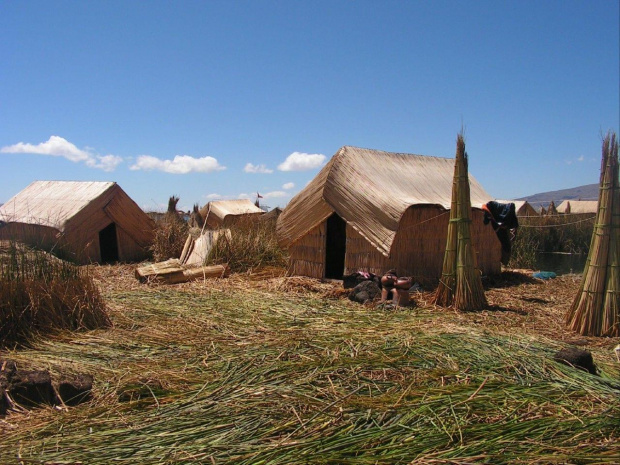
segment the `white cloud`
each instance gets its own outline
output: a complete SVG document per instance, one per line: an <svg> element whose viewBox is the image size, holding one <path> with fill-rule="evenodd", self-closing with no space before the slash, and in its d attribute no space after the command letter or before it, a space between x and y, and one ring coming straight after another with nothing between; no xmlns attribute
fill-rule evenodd
<svg viewBox="0 0 620 465"><path fill-rule="evenodd" d="M215 193L212 193L205 196L205 198L209 200L220 199L221 199L224 197L219 194Z"/></svg>
<svg viewBox="0 0 620 465"><path fill-rule="evenodd" d="M323 165L326 157L321 154L310 154L297 152L293 152L288 156L284 162L278 165L277 169L281 171L303 171L315 169Z"/></svg>
<svg viewBox="0 0 620 465"><path fill-rule="evenodd" d="M226 169L226 167L219 165L218 161L213 157L207 156L200 158L196 158L186 155L176 155L173 160L164 160L148 155L142 155L137 158L136 163L129 168L132 170L156 170L174 174L185 174L193 172L208 173Z"/></svg>
<svg viewBox="0 0 620 465"><path fill-rule="evenodd" d="M47 141L36 145L22 142L9 146L1 147L0 152L5 153L19 154L19 153L55 156L63 157L72 162L84 162L88 167L100 169L107 171L112 171L124 160L120 157L115 155L107 155L103 156L96 154L92 148L88 147L83 150L77 148L74 144L59 136L52 135Z"/></svg>
<svg viewBox="0 0 620 465"><path fill-rule="evenodd" d="M263 164L258 165L254 165L251 163L247 163L245 167L244 168L244 172L249 173L255 173L268 174L273 173L273 169L269 169Z"/></svg>
<svg viewBox="0 0 620 465"><path fill-rule="evenodd" d="M290 194L286 192L282 191L273 191L264 194L260 194L266 199L271 198L277 198L288 197Z"/></svg>
<svg viewBox="0 0 620 465"><path fill-rule="evenodd" d="M583 155L579 157L578 156L577 161L582 162L584 161L584 157Z"/></svg>
<svg viewBox="0 0 620 465"><path fill-rule="evenodd" d="M283 185L282 188L286 190L289 190L295 187L295 184L292 182L288 182Z"/></svg>
<svg viewBox="0 0 620 465"><path fill-rule="evenodd" d="M242 193L237 196L238 199L250 199L250 195L249 195L245 193ZM254 195L255 197L255 194Z"/></svg>
<svg viewBox="0 0 620 465"><path fill-rule="evenodd" d="M107 172L113 171L123 160L120 156L110 155L101 156L97 155L94 159L89 159L86 161L86 165L92 168L97 168Z"/></svg>

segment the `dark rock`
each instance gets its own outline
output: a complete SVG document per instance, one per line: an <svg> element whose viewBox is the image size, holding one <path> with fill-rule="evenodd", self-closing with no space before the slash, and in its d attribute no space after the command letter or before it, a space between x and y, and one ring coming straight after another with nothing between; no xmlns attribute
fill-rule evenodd
<svg viewBox="0 0 620 465"><path fill-rule="evenodd" d="M381 290L375 281L368 280L362 282L353 288L349 294L349 299L356 302L364 303L370 300L373 300L381 294Z"/></svg>
<svg viewBox="0 0 620 465"><path fill-rule="evenodd" d="M57 387L57 391L63 403L67 405L72 406L82 403L88 400L92 397L92 391L93 377L88 374L80 374L73 376L62 376L58 382Z"/></svg>
<svg viewBox="0 0 620 465"><path fill-rule="evenodd" d="M49 371L16 371L12 378L9 388L9 393L14 401L23 406L34 406L40 404L53 404L55 398Z"/></svg>
<svg viewBox="0 0 620 465"><path fill-rule="evenodd" d="M8 388L9 384L5 374L0 373L0 415L5 415L8 408L9 407L4 393Z"/></svg>
<svg viewBox="0 0 620 465"><path fill-rule="evenodd" d="M554 360L558 362L585 370L592 374L597 374L597 370L593 360L592 354L588 351L572 347L569 347L561 350L554 355Z"/></svg>
<svg viewBox="0 0 620 465"><path fill-rule="evenodd" d="M6 376L6 378L10 382L12 378L17 370L16 362L11 360L1 360L0 358L0 374Z"/></svg>
<svg viewBox="0 0 620 465"><path fill-rule="evenodd" d="M381 278L371 273L364 273L356 272L351 274L343 276L343 285L344 289L350 289L365 281L374 281L379 284Z"/></svg>

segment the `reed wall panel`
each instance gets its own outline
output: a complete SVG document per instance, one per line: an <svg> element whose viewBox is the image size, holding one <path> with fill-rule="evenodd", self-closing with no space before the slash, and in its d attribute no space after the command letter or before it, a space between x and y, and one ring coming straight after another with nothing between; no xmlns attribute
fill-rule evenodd
<svg viewBox="0 0 620 465"><path fill-rule="evenodd" d="M296 275L307 276L317 278L323 278L325 271L325 257L326 235L326 221L324 221L304 235L289 247L289 255L290 253L288 274L289 276Z"/></svg>
<svg viewBox="0 0 620 465"><path fill-rule="evenodd" d="M361 270L382 274L391 269L396 269L398 276L411 276L424 285L436 285L441 274L446 245L449 216L449 211L437 206L415 206L409 208L402 217L391 251L389 258L383 256L349 225L347 229L347 252L345 262L345 274ZM501 246L491 226L483 224L483 212L472 208L472 241L477 265L483 274L497 274L501 272Z"/></svg>

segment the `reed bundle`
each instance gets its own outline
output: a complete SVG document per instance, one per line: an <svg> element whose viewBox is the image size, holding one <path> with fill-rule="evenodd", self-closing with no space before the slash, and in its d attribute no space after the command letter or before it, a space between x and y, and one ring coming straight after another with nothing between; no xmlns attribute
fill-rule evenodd
<svg viewBox="0 0 620 465"><path fill-rule="evenodd" d="M110 322L104 302L87 268L81 268L41 251L31 249L10 241L7 245L0 247L0 348L12 345L28 345L33 338L43 335L47 336L63 329L76 330L91 329L109 326Z"/></svg>
<svg viewBox="0 0 620 465"><path fill-rule="evenodd" d="M620 194L618 160L618 143L615 133L609 132L603 141L602 148L602 158L598 209L588 257L585 264L581 286L566 317L566 321L569 328L584 335L597 336L620 336Z"/></svg>
<svg viewBox="0 0 620 465"><path fill-rule="evenodd" d="M435 304L445 307L452 306L457 310L466 311L479 310L485 307L487 303L482 284L480 272L476 268L471 236L471 207L468 171L468 161L463 134L458 134L457 141L455 167L452 194L450 217L448 229L447 242L441 279L435 295Z"/></svg>

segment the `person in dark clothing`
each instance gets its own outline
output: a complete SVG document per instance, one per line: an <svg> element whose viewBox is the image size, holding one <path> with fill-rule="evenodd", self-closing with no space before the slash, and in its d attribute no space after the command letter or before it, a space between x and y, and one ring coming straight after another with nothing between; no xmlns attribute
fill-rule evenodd
<svg viewBox="0 0 620 465"><path fill-rule="evenodd" d="M515 238L517 230L519 226L514 203L503 204L495 201L491 201L483 205L484 217L484 224L491 224L502 246L501 264L507 265L510 259L511 253L511 245Z"/></svg>

